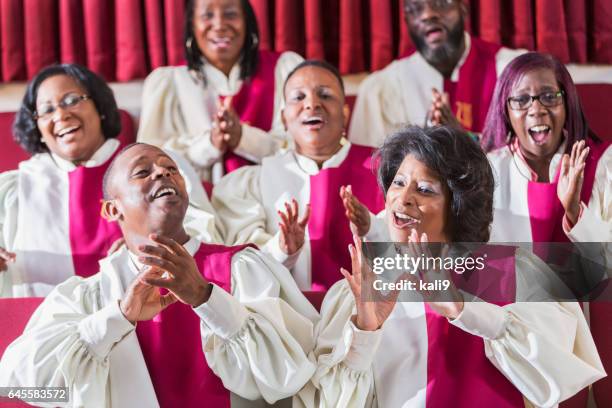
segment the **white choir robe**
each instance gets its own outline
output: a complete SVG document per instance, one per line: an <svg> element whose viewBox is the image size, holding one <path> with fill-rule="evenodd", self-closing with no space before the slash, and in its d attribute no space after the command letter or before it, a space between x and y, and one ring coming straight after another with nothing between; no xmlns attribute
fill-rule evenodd
<svg viewBox="0 0 612 408"><path fill-rule="evenodd" d="M124 247L101 262L101 272L89 278L73 277L56 287L33 314L22 335L7 348L0 362L0 386L68 387L71 402L64 406L107 407L155 407L159 406L134 327L121 312L119 303L129 285L138 274L137 258ZM231 295L214 284L209 300L193 310L200 319L202 345L208 366L219 376L228 390L250 400L261 398L271 402L294 395L309 380L316 366L306 355L314 346L313 327L319 315L298 289L286 268L255 249L247 247L231 257ZM201 244L193 238L183 246L193 255ZM236 397L237 405L247 406L251 404ZM56 407L59 403L47 403L40 406Z"/></svg>
<svg viewBox="0 0 612 408"><path fill-rule="evenodd" d="M246 166L227 175L217 183L213 192L212 203L217 215L220 231L228 245L253 243L290 269L301 290L312 290L311 247L307 228L304 245L298 252L289 256L280 249L280 229L278 225L281 220L277 211L286 211L284 204L294 199L298 202L300 218L304 213L307 205L310 201L310 176L320 172L316 162L291 150L266 158L260 166ZM338 152L322 164L321 170L338 167L345 161L352 144L343 139L344 144ZM344 222L348 224L348 220L345 218L337 222ZM338 279L342 278L338 270Z"/></svg>
<svg viewBox="0 0 612 408"><path fill-rule="evenodd" d="M428 378L428 332L424 302L398 302L381 329L374 331L360 331L350 319L356 312L353 295L346 281L342 279L328 292L321 308L321 319L316 330L317 342L315 351L318 367L312 381L294 399L295 407L351 407L410 408L425 407L428 383L436 378ZM470 335L482 337L484 343L483 352L490 363L506 377L526 399L537 406L553 406L606 375L584 317L577 303L537 302L516 303L500 306L484 302L465 302L463 310L457 319L447 321ZM532 293L537 272L548 267L540 260L519 248L515 255L516 289L524 297ZM447 396L464 406L470 406L470 401L477 405L478 395L472 394Z"/></svg>
<svg viewBox="0 0 612 408"><path fill-rule="evenodd" d="M432 100L432 87L444 92L444 77L419 54L416 50L411 56L394 61L382 70L370 74L360 85L352 116L349 135L352 142L378 148L392 131L404 125L412 124L424 127ZM482 78L475 78L471 74L464 79L459 77L459 73L471 50L472 38L469 34L465 33L466 50L451 75L450 81L456 83L462 80L473 81L475 88L482 86ZM502 47L495 55L495 69L498 77L512 59L526 50L514 50ZM489 94L493 93L492 83Z"/></svg>
<svg viewBox="0 0 612 408"><path fill-rule="evenodd" d="M533 242L533 234L528 203L528 182L533 181L533 172L519 154L512 154L511 148L505 146L487 154L496 179L494 195L494 217L491 229L491 242ZM591 195L588 203L581 202L581 216L572 228L564 221L563 229L569 240L577 245L584 255L609 269L612 264L612 148L609 145L597 163ZM549 179L554 180L567 144L563 142L553 157L549 167ZM592 253L594 246L580 246L580 242L602 242L598 253Z"/></svg>
<svg viewBox="0 0 612 408"><path fill-rule="evenodd" d="M203 69L208 82L204 86L195 79L186 66L157 68L145 79L142 100L142 108L138 136L139 141L149 143L181 153L194 167L202 180L216 182L223 174L222 153L211 144L210 137L219 97L237 95L244 81L240 79L240 64L236 63L228 76L210 64L205 64ZM294 52L283 52L275 66L274 79L275 83L273 120L271 130L268 132L243 122L241 140L235 151L239 155L257 163L287 145L286 134L281 119L281 112L283 105L283 87L287 74L304 59Z"/></svg>
<svg viewBox="0 0 612 408"><path fill-rule="evenodd" d="M71 210L69 201L69 172L75 170L75 165L53 154L43 153L35 155L30 159L21 163L19 169L0 174L0 247L16 253L16 262L8 264L8 270L0 273L0 297L42 297L48 294L54 286L76 274L71 253L70 228ZM215 226L214 211L198 177L186 161L177 154L167 151L177 164L185 180L190 199L190 203L185 220L185 227L190 233L206 242L221 243L221 238ZM120 147L119 140L109 138L83 167L94 167L106 165ZM102 184L98 187L102 192ZM97 201L93 205L101 205Z"/></svg>

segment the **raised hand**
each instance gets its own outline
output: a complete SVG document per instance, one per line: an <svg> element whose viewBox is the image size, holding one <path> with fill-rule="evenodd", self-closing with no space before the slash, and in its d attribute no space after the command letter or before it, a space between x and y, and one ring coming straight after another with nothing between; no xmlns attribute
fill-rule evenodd
<svg viewBox="0 0 612 408"><path fill-rule="evenodd" d="M444 269L434 269L430 270L421 270L416 274L409 275L409 279L415 281L417 289L422 296L424 301L435 311L442 316L452 319L456 318L460 314L463 309L464 303L462 296L453 283L449 272ZM428 259L433 257L428 246L428 238L426 232L420 235L413 229L408 241L408 251L411 257L420 257L423 255ZM421 290L422 285L419 280L423 281L425 289L430 284L437 282L448 282L448 287L442 292L434 290ZM442 259L446 258L449 252L449 247L445 245L438 256ZM449 298L455 301L448 301Z"/></svg>
<svg viewBox="0 0 612 408"><path fill-rule="evenodd" d="M8 263L10 262L14 262L16 258L16 254L8 251L3 248L0 247L0 272L5 272L8 268Z"/></svg>
<svg viewBox="0 0 612 408"><path fill-rule="evenodd" d="M432 101L428 116L429 123L434 126L443 125L448 125L458 129L462 129L461 125L452 111L450 105L449 97L447 93L442 93L435 88L432 88Z"/></svg>
<svg viewBox="0 0 612 408"><path fill-rule="evenodd" d="M182 303L196 307L207 301L213 288L200 272L193 258L184 247L172 239L152 234L148 237L156 244L152 245L140 245L139 250L147 256L140 256L139 261L146 265L154 267L164 272L163 275L148 275L142 278L142 281L150 285L167 289Z"/></svg>
<svg viewBox="0 0 612 408"><path fill-rule="evenodd" d="M238 115L232 105L232 96L224 98L219 108L215 119L219 130L222 134L224 142L229 150L234 150L238 145L241 139L242 133L242 126Z"/></svg>
<svg viewBox="0 0 612 408"><path fill-rule="evenodd" d="M143 270L129 286L123 298L120 302L120 308L125 317L133 324L139 321L144 321L149 320L155 316L168 306L176 302L176 297L171 293L162 295L157 287L151 285L145 282L148 279L157 278L161 277L164 271L154 267L144 267Z"/></svg>
<svg viewBox="0 0 612 408"><path fill-rule="evenodd" d="M570 155L564 154L562 158L560 173L557 188L557 195L565 211L565 215L573 226L577 222L580 211L580 196L582 188L586 159L590 149L586 145L585 140L574 143Z"/></svg>
<svg viewBox="0 0 612 408"><path fill-rule="evenodd" d="M341 186L340 190L340 194L345 210L345 214L349 221L351 230L353 234L357 234L359 236L365 236L368 232L370 228L370 213L367 207L360 202L352 193L352 185Z"/></svg>
<svg viewBox="0 0 612 408"><path fill-rule="evenodd" d="M358 235L353 235L354 244L349 245L349 250L351 258L351 272L341 268L341 273L346 279L355 299L357 314L353 322L359 330L370 331L374 331L379 329L387 319L395 306L400 291L392 291L386 296L374 291L373 287L374 275L362 252L362 243ZM366 290L371 292L375 297L375 301L371 300L366 300L361 296Z"/></svg>
<svg viewBox="0 0 612 408"><path fill-rule="evenodd" d="M310 205L307 204L305 212L301 219L297 220L299 215L297 202L294 198L290 203L285 203L286 212L278 211L281 221L279 222L280 234L279 244L282 251L288 255L291 255L298 251L304 245L306 227L310 216Z"/></svg>

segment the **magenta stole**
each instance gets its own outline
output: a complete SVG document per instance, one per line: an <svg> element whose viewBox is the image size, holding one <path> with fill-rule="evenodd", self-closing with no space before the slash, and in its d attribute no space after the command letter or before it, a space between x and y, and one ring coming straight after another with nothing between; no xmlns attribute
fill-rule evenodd
<svg viewBox="0 0 612 408"><path fill-rule="evenodd" d="M441 316L425 305L428 340L426 406L429 408L462 407L524 407L523 396L487 358L484 351L484 342L482 338L468 333L448 322L446 318ZM514 301L516 288L515 271L515 247L508 247L487 245L487 274L480 273L477 279L467 271L464 275L452 274L457 286L501 306ZM474 256L480 256L475 251Z"/></svg>
<svg viewBox="0 0 612 408"><path fill-rule="evenodd" d="M251 126L267 131L271 129L273 116L275 87L275 66L281 54L267 51L259 51L259 60L255 74L244 81L239 92L232 98L232 105L239 116L241 121ZM232 152L227 152L224 156L224 167L227 174L237 168L254 163Z"/></svg>
<svg viewBox="0 0 612 408"><path fill-rule="evenodd" d="M69 234L73 262L75 274L82 277L90 277L100 270L98 261L107 256L107 252L113 242L123 236L117 223L107 221L101 217L100 213L103 196L102 186L104 174L117 153L121 150L121 145L115 152L104 164L94 167L88 167L80 166L68 173L69 187Z"/></svg>
<svg viewBox="0 0 612 408"><path fill-rule="evenodd" d="M459 69L459 77L458 82L453 82L448 79L444 79L444 92L448 93L452 110L463 127L467 130L475 132L482 132L489 107L495 87L497 78L496 63L496 54L502 46L483 41L472 36L470 51L463 64Z"/></svg>
<svg viewBox="0 0 612 408"><path fill-rule="evenodd" d="M317 174L310 177L310 195L311 215L308 223L308 227L311 249L312 291L325 291L342 278L340 267L350 270L351 264L348 245L353 242L352 235L339 192L342 185L352 185L353 193L374 215L384 209L384 197L377 183L372 163L373 148L352 144L347 156L339 167L323 169Z"/></svg>
<svg viewBox="0 0 612 408"><path fill-rule="evenodd" d="M222 382L207 365L203 351L200 330L200 319L188 305L177 302L164 310L152 320L139 322L136 331L139 342L156 394L160 407L194 407L199 406L230 407L230 397ZM227 292L231 292L231 257L247 246L228 247L202 243L194 257L199 269L208 281L217 285Z"/></svg>

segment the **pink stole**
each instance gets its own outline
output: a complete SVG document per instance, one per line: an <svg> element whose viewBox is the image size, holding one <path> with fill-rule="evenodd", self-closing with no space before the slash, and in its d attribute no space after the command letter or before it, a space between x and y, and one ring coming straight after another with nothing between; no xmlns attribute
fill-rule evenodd
<svg viewBox="0 0 612 408"><path fill-rule="evenodd" d="M522 395L514 386L488 359L485 354L483 339L450 324L445 317L440 316L425 304L428 336L426 404L428 408L467 407L481 406L486 407L524 407ZM468 272L462 275L452 274L458 286L478 295L483 300L491 299L493 303L501 305L513 302L515 298L516 283L515 274L515 248L502 246L496 247L487 244L486 251L488 257L486 274L480 273L477 278Z"/></svg>
<svg viewBox="0 0 612 408"><path fill-rule="evenodd" d="M88 167L80 166L68 173L69 185L69 235L73 262L75 274L82 277L90 277L100 270L98 261L107 256L107 251L116 240L123 236L117 223L107 221L101 217L100 213L103 196L102 186L104 174L117 153L121 150L121 145L115 152L104 164L94 167Z"/></svg>
<svg viewBox="0 0 612 408"><path fill-rule="evenodd" d="M562 223L564 215L564 210L557 196L557 186L561 165L560 163L554 178L554 182L548 183L529 181L528 186L528 204L533 242L568 242L568 238L563 230ZM586 142L590 148L590 152L586 160L583 183L581 194L581 201L585 203L589 202L592 192L597 165L600 159L610 143L608 142L595 143L587 137Z"/></svg>
<svg viewBox="0 0 612 408"><path fill-rule="evenodd" d="M257 69L254 75L244 81L239 92L232 98L232 105L243 122L266 131L270 130L272 125L274 104L275 86L275 66L281 54L268 51L260 51ZM253 164L252 162L232 152L227 152L224 156L224 165L226 174L243 166Z"/></svg>
<svg viewBox="0 0 612 408"><path fill-rule="evenodd" d="M467 130L475 132L482 132L489 107L497 80L496 61L496 54L502 46L483 41L472 36L470 51L459 71L459 82L453 82L447 79L444 80L444 92L448 92L452 111L456 116L463 127Z"/></svg>
<svg viewBox="0 0 612 408"><path fill-rule="evenodd" d="M342 278L340 267L350 270L351 264L348 249L348 244L353 242L348 220L339 193L341 185L352 185L353 194L375 214L384 209L384 197L377 183L374 167L372 161L373 148L352 144L347 156L339 167L323 169L317 174L310 177L310 194L311 214L308 225L311 249L312 291L324 291L330 288L334 283Z"/></svg>
<svg viewBox="0 0 612 408"><path fill-rule="evenodd" d="M156 394L160 407L194 407L199 406L230 407L230 396L222 382L207 365L202 348L199 318L188 305L177 302L164 310L152 320L139 322L136 329L139 342ZM231 289L231 257L246 246L228 247L203 243L194 256L196 263L206 279L229 293Z"/></svg>

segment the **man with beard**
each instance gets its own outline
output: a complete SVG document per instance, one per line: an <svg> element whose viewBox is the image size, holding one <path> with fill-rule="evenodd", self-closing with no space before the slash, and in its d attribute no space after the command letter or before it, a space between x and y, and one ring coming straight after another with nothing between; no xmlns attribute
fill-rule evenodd
<svg viewBox="0 0 612 408"><path fill-rule="evenodd" d="M364 80L360 87L348 138L355 143L376 146L381 145L386 135L402 124L411 123L417 125L447 124L461 127L473 133L481 133L497 78L507 63L524 51L512 50L474 38L464 30L464 21L467 15L466 5L460 0L404 0L404 15L416 52L392 63L384 69L374 73Z"/></svg>
<svg viewBox="0 0 612 408"><path fill-rule="evenodd" d="M7 348L0 362L0 385L15 387L67 387L70 401L65 405L77 407L136 407L253 406L253 400L262 398L271 403L294 394L308 381L315 368L305 355L313 345L312 326L318 315L298 289L287 269L252 247L227 247L203 243L188 235L182 224L189 201L184 180L173 160L157 147L141 143L128 146L112 162L104 177L103 215L109 220L118 222L125 240L124 246L100 262L100 272L88 278L72 277L56 287L36 310L22 335Z"/></svg>

